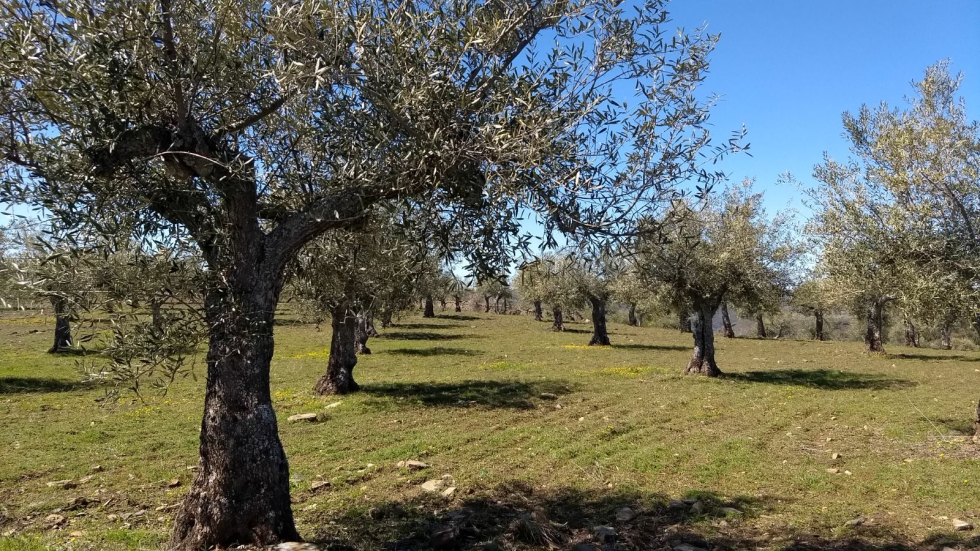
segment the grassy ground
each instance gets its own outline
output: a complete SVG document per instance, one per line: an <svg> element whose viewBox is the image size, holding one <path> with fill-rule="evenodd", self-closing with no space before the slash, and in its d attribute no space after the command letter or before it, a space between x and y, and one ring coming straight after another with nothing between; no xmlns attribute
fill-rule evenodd
<svg viewBox="0 0 980 551"><path fill-rule="evenodd" d="M709 549L935 549L980 546L973 532L953 532L955 517L980 524L978 448L965 437L980 384L980 355L890 346L888 357L867 357L859 343L718 339L718 360L727 377L715 380L680 375L690 353L691 336L668 330L611 326L612 348L587 348L588 325L575 323L560 335L525 316L470 315L406 319L369 343L375 354L361 357L354 374L364 391L345 397L319 397L310 390L325 367L329 335L308 325L279 326L271 381L283 440L290 461L295 516L305 538L360 549L427 549L445 540L467 549L495 539L503 549L571 548L576 542L595 540L593 526L613 526L621 549L657 549L684 541ZM54 326L49 319L0 318L0 549L153 549L162 546L177 504L193 478L204 378L178 382L166 397L103 404L104 389L79 386L75 357L45 355ZM421 482L451 474L458 490L448 498L421 492ZM314 424L286 423L288 415L319 412L324 420ZM419 459L432 467L414 472L394 466L401 459ZM629 521L614 518L623 505L639 514ZM311 491L315 481L330 481L330 486Z"/></svg>

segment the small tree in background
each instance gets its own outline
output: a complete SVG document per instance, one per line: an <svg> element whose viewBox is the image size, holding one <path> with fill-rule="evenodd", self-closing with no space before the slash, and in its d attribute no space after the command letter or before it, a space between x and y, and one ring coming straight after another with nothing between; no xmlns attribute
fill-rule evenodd
<svg viewBox="0 0 980 551"><path fill-rule="evenodd" d="M798 312L814 317L814 339L821 341L825 340L824 323L824 316L834 305L833 297L827 287L828 283L824 278L810 277L800 283L793 289L790 304Z"/></svg>

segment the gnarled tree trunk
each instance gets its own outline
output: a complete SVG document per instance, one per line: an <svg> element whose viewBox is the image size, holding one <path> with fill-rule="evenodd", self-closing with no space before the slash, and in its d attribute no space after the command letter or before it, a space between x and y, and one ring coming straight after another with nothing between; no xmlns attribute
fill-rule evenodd
<svg viewBox="0 0 980 551"><path fill-rule="evenodd" d="M870 353L884 353L882 336L883 332L883 303L880 301L876 301L867 309L867 327L865 337L866 350Z"/></svg>
<svg viewBox="0 0 980 551"><path fill-rule="evenodd" d="M440 297L442 298L439 298L440 305L440 309L441 311L445 311L446 309L446 305L447 303L444 297Z"/></svg>
<svg viewBox="0 0 980 551"><path fill-rule="evenodd" d="M714 337L712 325L713 317L719 303L705 300L694 305L694 320L693 325L694 349L692 357L685 371L686 374L695 374L716 377L723 374L716 364L715 357Z"/></svg>
<svg viewBox="0 0 980 551"><path fill-rule="evenodd" d="M727 306L727 302L722 302L720 307L721 309L724 332L724 336L727 338L735 338L735 334L732 323L730 318L729 311Z"/></svg>
<svg viewBox="0 0 980 551"><path fill-rule="evenodd" d="M565 329L563 322L563 312L560 306L553 306L553 320L552 331L564 331Z"/></svg>
<svg viewBox="0 0 980 551"><path fill-rule="evenodd" d="M767 338L767 333L762 313L756 316L757 328L757 337L762 338Z"/></svg>
<svg viewBox="0 0 980 551"><path fill-rule="evenodd" d="M70 321L70 311L68 299L61 296L56 296L52 295L50 298L54 310L56 322L53 346L49 349L48 353L57 353L71 348L72 344Z"/></svg>
<svg viewBox="0 0 980 551"><path fill-rule="evenodd" d="M540 300L533 301L534 311L534 321L543 321L542 301Z"/></svg>
<svg viewBox="0 0 980 551"><path fill-rule="evenodd" d="M393 311L388 307L382 309L380 313L381 321L381 328L386 329L392 325Z"/></svg>
<svg viewBox="0 0 980 551"><path fill-rule="evenodd" d="M426 295L424 303L424 307L423 318L435 318L434 311L433 299L431 295Z"/></svg>
<svg viewBox="0 0 980 551"><path fill-rule="evenodd" d="M905 346L912 347L919 347L920 345L919 333L918 333L917 329L911 320L906 320L905 342Z"/></svg>
<svg viewBox="0 0 980 551"><path fill-rule="evenodd" d="M154 298L150 300L151 310L151 323L154 328L159 330L163 329L162 305L159 299Z"/></svg>
<svg viewBox="0 0 980 551"><path fill-rule="evenodd" d="M273 355L273 321L281 287L281 268L262 264L261 239L255 239L247 249L250 254L233 269L223 270L223 284L206 292L205 312L210 331L204 412L200 433L200 462L193 483L176 517L168 550L193 551L238 543L265 545L299 539L290 506L288 463L279 437L276 417L271 401L269 381L271 359Z"/></svg>
<svg viewBox="0 0 980 551"><path fill-rule="evenodd" d="M678 326L680 331L689 333L693 332L691 317L691 313L683 309L678 312Z"/></svg>
<svg viewBox="0 0 980 551"><path fill-rule="evenodd" d="M944 320L940 326L940 344L941 348L948 350L952 349L952 345L951 322L948 320Z"/></svg>
<svg viewBox="0 0 980 551"><path fill-rule="evenodd" d="M346 394L360 389L355 381L352 374L353 369L357 362L355 347L356 342L355 335L357 327L357 319L349 313L346 303L334 308L331 313L332 334L330 355L328 361L327 371L316 384L315 391L321 394Z"/></svg>
<svg viewBox="0 0 980 551"><path fill-rule="evenodd" d="M459 313L462 311L461 308L461 297L457 295L458 296L454 296L455 306L455 312Z"/></svg>
<svg viewBox="0 0 980 551"><path fill-rule="evenodd" d="M490 296L484 296L485 300L485 313L489 313L490 311Z"/></svg>
<svg viewBox="0 0 980 551"><path fill-rule="evenodd" d="M607 331L606 323L605 304L605 300L596 296L590 296L588 297L592 307L592 314L593 334L588 346L609 346L610 342Z"/></svg>
<svg viewBox="0 0 980 551"><path fill-rule="evenodd" d="M824 330L824 316L822 310L814 310L815 322L815 339L819 341L825 341Z"/></svg>
<svg viewBox="0 0 980 551"><path fill-rule="evenodd" d="M636 302L630 302L628 309L628 324L631 326L639 326L640 324L638 319L636 315Z"/></svg>
<svg viewBox="0 0 980 551"><path fill-rule="evenodd" d="M355 330L355 354L360 355L371 354L371 350L368 348L367 343L370 336L371 336L369 328L369 316L362 312L357 315L356 320L357 324Z"/></svg>
<svg viewBox="0 0 980 551"><path fill-rule="evenodd" d="M366 319L366 331L368 337L378 337L379 334L374 324L374 314L373 310L369 310L365 315Z"/></svg>

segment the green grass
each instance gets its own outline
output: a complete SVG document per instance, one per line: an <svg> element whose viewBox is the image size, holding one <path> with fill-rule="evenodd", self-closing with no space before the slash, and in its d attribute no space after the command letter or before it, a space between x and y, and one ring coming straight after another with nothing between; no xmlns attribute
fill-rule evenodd
<svg viewBox="0 0 980 551"><path fill-rule="evenodd" d="M889 346L890 356L868 357L859 343L717 339L719 364L729 376L715 380L681 375L690 353L691 336L667 330L611 325L612 347L589 348L586 324L568 324L573 331L557 334L528 317L481 315L405 320L369 343L374 354L360 358L354 374L364 391L344 397L318 397L311 389L325 367L329 334L304 325L278 326L272 384L282 437L290 461L295 515L303 536L372 550L398 540L407 548L427 549L431 532L441 526L460 525L467 546L496 537L507 548L546 548L549 540L568 547L600 523L616 525L624 549L652 549L674 539L689 540L716 549L769 548L838 549L856 537L875 545L891 542L917 549L980 543L952 533L953 517L980 522L977 506L980 452L967 436L980 380L980 355ZM203 363L198 365L198 378L179 381L166 396L104 404L104 390L79 385L75 357L46 355L53 324L9 317L0 320L0 530L0 550L67 549L157 549L166 540L173 512L193 478L203 394ZM458 492L449 500L420 495L419 483L445 474L455 477ZM667 500L698 497L708 506L701 514L667 508ZM293 425L284 418L302 412L324 412L325 422ZM614 511L625 503L642 513L635 521L616 524ZM433 466L419 473L396 469L396 461L417 458ZM70 489L46 487L48 481L92 477ZM68 519L56 529L45 526L51 513ZM843 525L858 515L874 520L856 528ZM309 490L313 480L331 480L330 489ZM723 505L745 511L738 519L721 512ZM541 539L526 523L548 527Z"/></svg>

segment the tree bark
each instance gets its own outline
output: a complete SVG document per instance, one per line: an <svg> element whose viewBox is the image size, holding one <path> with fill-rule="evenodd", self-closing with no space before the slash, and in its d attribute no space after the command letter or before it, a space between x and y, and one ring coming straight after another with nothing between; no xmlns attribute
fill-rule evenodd
<svg viewBox="0 0 980 551"><path fill-rule="evenodd" d="M867 328L865 338L866 350L870 353L884 353L882 337L883 329L883 303L880 301L876 301L868 308L867 315Z"/></svg>
<svg viewBox="0 0 980 551"><path fill-rule="evenodd" d="M368 340L371 335L369 329L369 317L363 312L358 314L356 318L355 339L355 355L362 355L371 354L371 351L367 345Z"/></svg>
<svg viewBox="0 0 980 551"><path fill-rule="evenodd" d="M542 301L540 300L533 301L534 311L534 320L539 322L543 320Z"/></svg>
<svg viewBox="0 0 980 551"><path fill-rule="evenodd" d="M446 305L447 303L444 297L440 297L442 298L439 298L440 305L440 309L441 311L445 311L446 309Z"/></svg>
<svg viewBox="0 0 980 551"><path fill-rule="evenodd" d="M824 330L824 318L822 310L814 310L815 322L815 336L816 340L821 341L825 341Z"/></svg>
<svg viewBox="0 0 980 551"><path fill-rule="evenodd" d="M722 302L720 308L721 308L722 318L724 330L724 336L727 338L735 338L735 334L727 305L727 302Z"/></svg>
<svg viewBox="0 0 980 551"><path fill-rule="evenodd" d="M555 306L553 309L553 320L552 331L566 331L563 323L563 313L561 307Z"/></svg>
<svg viewBox="0 0 980 551"><path fill-rule="evenodd" d="M332 333L330 354L328 361L327 371L316 384L315 389L319 394L345 394L359 390L359 385L355 382L352 373L357 360L355 347L356 343L355 334L358 326L356 317L350 313L346 304L342 304L332 309L331 316Z"/></svg>
<svg viewBox="0 0 980 551"><path fill-rule="evenodd" d="M274 349L273 332L274 314L281 289L281 268L264 265L255 255L249 255L251 263L239 263L235 268L222 270L223 283L206 291L205 313L210 331L204 412L200 433L200 462L192 486L176 517L168 550L193 551L238 543L268 544L299 540L290 506L288 463L279 437L276 417L271 401L269 381L271 361Z"/></svg>
<svg viewBox="0 0 980 551"><path fill-rule="evenodd" d="M152 325L155 329L162 330L163 322L161 307L162 309L161 301L157 299L151 299L150 303L151 305L151 321Z"/></svg>
<svg viewBox="0 0 980 551"><path fill-rule="evenodd" d="M456 296L454 297L455 303L455 312L459 313L462 311L461 308L461 300L460 296Z"/></svg>
<svg viewBox="0 0 980 551"><path fill-rule="evenodd" d="M681 309L678 313L679 331L684 332L690 333L694 331L693 330L690 312Z"/></svg>
<svg viewBox="0 0 980 551"><path fill-rule="evenodd" d="M767 333L762 313L756 316L757 326L757 337L762 338L767 338Z"/></svg>
<svg viewBox="0 0 980 551"><path fill-rule="evenodd" d="M712 319L718 306L707 301L695 304L695 313L693 325L694 349L692 357L685 371L686 374L695 374L716 377L722 374L715 361L714 337L712 325Z"/></svg>
<svg viewBox="0 0 980 551"><path fill-rule="evenodd" d="M978 400L978 403L974 413L973 424L974 433L973 440L976 442L980 442L980 400Z"/></svg>
<svg viewBox="0 0 980 551"><path fill-rule="evenodd" d="M380 335L376 328L374 324L374 315L373 310L369 310L365 315L366 319L366 332L368 337L377 337Z"/></svg>
<svg viewBox="0 0 980 551"><path fill-rule="evenodd" d="M424 307L423 318L435 318L433 300L431 295L427 295L425 298Z"/></svg>
<svg viewBox="0 0 980 551"><path fill-rule="evenodd" d="M918 333L917 329L911 320L906 320L905 342L905 346L912 347L919 347L920 345L919 333Z"/></svg>
<svg viewBox="0 0 980 551"><path fill-rule="evenodd" d="M485 313L489 313L490 311L490 296L485 296Z"/></svg>
<svg viewBox="0 0 980 551"><path fill-rule="evenodd" d="M953 347L952 346L951 323L947 320L942 322L940 329L940 334L941 340L940 344L942 349L949 350Z"/></svg>
<svg viewBox="0 0 980 551"><path fill-rule="evenodd" d="M381 325L384 330L392 325L393 312L390 308L385 308L380 311L381 319Z"/></svg>
<svg viewBox="0 0 980 551"><path fill-rule="evenodd" d="M630 302L628 310L628 324L635 327L640 325L639 321L636 315L636 302Z"/></svg>
<svg viewBox="0 0 980 551"><path fill-rule="evenodd" d="M607 331L606 323L605 302L602 298L595 296L588 296L592 307L592 314L593 334L588 346L609 346L610 342Z"/></svg>
<svg viewBox="0 0 980 551"><path fill-rule="evenodd" d="M56 321L53 346L49 349L48 353L57 353L65 350L71 348L72 344L70 321L70 311L68 299L61 296L51 296L50 300L54 309Z"/></svg>

